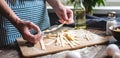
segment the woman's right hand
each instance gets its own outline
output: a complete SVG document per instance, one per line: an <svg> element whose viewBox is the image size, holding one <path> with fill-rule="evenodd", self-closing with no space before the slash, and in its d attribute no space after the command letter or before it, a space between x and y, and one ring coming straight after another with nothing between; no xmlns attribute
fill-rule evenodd
<svg viewBox="0 0 120 58"><path fill-rule="evenodd" d="M31 22L27 21L23 21L21 20L18 25L16 25L17 28L21 34L23 38L24 39L30 42L35 44L36 43L40 40L42 35L41 36L40 28L38 26ZM32 28L35 32L36 30L36 34L31 34L30 31Z"/></svg>

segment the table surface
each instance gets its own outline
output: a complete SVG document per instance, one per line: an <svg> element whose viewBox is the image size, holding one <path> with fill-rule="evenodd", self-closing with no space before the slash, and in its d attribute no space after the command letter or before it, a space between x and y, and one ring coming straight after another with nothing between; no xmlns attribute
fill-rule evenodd
<svg viewBox="0 0 120 58"><path fill-rule="evenodd" d="M105 51L106 48L108 44L113 43L114 43L115 40L114 40L112 36L107 36L105 35L105 31L97 29L98 28L88 28L86 29L92 32L105 37L105 38L109 38L110 39L109 42L103 44L92 46L79 49L74 50L71 51L76 51L79 52L82 57L83 58L109 58L111 57L107 57ZM0 50L0 58L24 58L21 54L21 53L18 47L16 47L14 48L8 49L4 49ZM40 56L36 57L33 58L57 58L55 57L60 58L64 58L65 57L65 53L68 51L70 51L72 50L65 50L67 51L62 51L57 53ZM63 27L60 29L70 29L70 27Z"/></svg>

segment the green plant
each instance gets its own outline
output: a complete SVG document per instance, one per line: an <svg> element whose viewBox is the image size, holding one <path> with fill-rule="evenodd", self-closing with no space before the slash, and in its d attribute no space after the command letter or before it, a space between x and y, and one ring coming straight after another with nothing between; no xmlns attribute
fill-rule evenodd
<svg viewBox="0 0 120 58"><path fill-rule="evenodd" d="M83 3L86 9L86 13L88 13L92 11L94 9L92 8L96 6L97 4L97 6L104 5L105 5L104 0L84 0ZM70 0L71 3L74 3L76 1L74 0Z"/></svg>

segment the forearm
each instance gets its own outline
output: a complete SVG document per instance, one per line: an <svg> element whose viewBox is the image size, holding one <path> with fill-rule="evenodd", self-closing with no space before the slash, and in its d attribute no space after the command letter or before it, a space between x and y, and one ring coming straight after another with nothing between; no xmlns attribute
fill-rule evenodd
<svg viewBox="0 0 120 58"><path fill-rule="evenodd" d="M19 18L12 10L7 4L5 1L6 0L1 0L0 3L0 14L7 18L10 22L11 20L11 23L15 24L13 25L19 24L17 23L21 20Z"/></svg>
<svg viewBox="0 0 120 58"><path fill-rule="evenodd" d="M63 6L63 5L60 0L45 0L54 8L52 9L56 8L60 8L59 7Z"/></svg>

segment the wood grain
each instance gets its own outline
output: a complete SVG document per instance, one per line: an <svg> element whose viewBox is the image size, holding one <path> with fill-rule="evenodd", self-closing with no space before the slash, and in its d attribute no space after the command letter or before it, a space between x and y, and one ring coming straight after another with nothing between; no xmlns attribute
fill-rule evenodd
<svg viewBox="0 0 120 58"><path fill-rule="evenodd" d="M108 39L104 38L106 37L100 36L97 34L92 35L95 36L97 35L99 37L95 37L95 38L88 41L89 40L83 39L78 38L80 42L79 41L80 45L76 46L73 48L72 48L68 45L67 45L64 47L56 46L55 43L52 44L48 46L46 46L46 50L42 50L40 45L38 42L34 47L30 47L26 46L25 42L27 42L21 38L17 39L17 41L23 56L26 57L31 57L36 56L49 54L59 52L60 51L69 50L81 48L88 46L97 45L95 44L100 44L104 43L108 41ZM78 31L72 30L76 32L74 33L78 36L81 34L78 29ZM44 42L50 41L53 39L49 40L51 39L44 39ZM95 31L91 33L95 33L98 31L93 30Z"/></svg>

